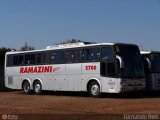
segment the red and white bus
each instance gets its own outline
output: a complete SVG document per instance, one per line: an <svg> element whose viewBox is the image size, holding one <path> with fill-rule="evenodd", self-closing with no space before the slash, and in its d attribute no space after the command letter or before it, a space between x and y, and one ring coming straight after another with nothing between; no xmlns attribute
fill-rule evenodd
<svg viewBox="0 0 160 120"><path fill-rule="evenodd" d="M76 43L71 43L60 45L56 47L51 47L46 49L40 50L26 51L16 52L7 52L5 60L5 86L12 89L21 89L28 93L32 91L36 94L41 94L42 90L61 91L85 91L89 93L93 97L99 97L103 93L117 93L130 91L143 90L145 89L145 84L144 71L141 57L140 52L138 46L133 44L115 43L86 44L81 42Z"/></svg>

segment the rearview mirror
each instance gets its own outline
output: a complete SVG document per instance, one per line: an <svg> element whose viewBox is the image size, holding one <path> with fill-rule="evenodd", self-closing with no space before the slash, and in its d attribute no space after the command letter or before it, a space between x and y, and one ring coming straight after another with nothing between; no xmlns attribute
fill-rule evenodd
<svg viewBox="0 0 160 120"><path fill-rule="evenodd" d="M124 62L122 57L117 55L116 54L116 58L119 60L120 64L120 68L124 68Z"/></svg>

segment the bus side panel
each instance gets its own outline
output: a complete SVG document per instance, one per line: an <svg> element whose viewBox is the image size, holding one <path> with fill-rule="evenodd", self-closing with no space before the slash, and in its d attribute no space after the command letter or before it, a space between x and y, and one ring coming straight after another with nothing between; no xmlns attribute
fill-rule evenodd
<svg viewBox="0 0 160 120"><path fill-rule="evenodd" d="M87 91L87 85L90 80L95 79L100 80L100 63L98 62L93 62L91 63L82 63L82 73L80 79L81 79L80 82L80 90L83 91Z"/></svg>
<svg viewBox="0 0 160 120"><path fill-rule="evenodd" d="M21 84L22 82L21 77L19 71L19 67L6 67L5 70L5 85L7 88L16 89L21 89ZM18 70L18 74L17 72Z"/></svg>
<svg viewBox="0 0 160 120"><path fill-rule="evenodd" d="M52 65L52 73L43 73L43 77L44 76L42 87L43 85L43 90L51 90L55 91L58 90L62 90L66 91L67 89L67 83L65 79L66 78L65 71L65 65L63 64L59 64L57 65Z"/></svg>
<svg viewBox="0 0 160 120"><path fill-rule="evenodd" d="M57 91L67 91L67 82L65 78L66 78L66 75L61 74L63 75L55 74L44 74L44 79L42 81L42 90L46 90Z"/></svg>
<svg viewBox="0 0 160 120"><path fill-rule="evenodd" d="M52 84L52 80L50 79L51 77L51 75L47 73L39 74L41 73L37 73L31 77L33 80L37 80L41 81L42 85L42 90L52 90L52 86L53 88Z"/></svg>
<svg viewBox="0 0 160 120"><path fill-rule="evenodd" d="M67 84L66 75L54 75L53 79L54 77L53 85L54 83L54 90L61 91L67 91Z"/></svg>
<svg viewBox="0 0 160 120"><path fill-rule="evenodd" d="M68 87L68 91L79 91L79 79L80 81L79 77L81 73L81 63L77 63L73 64L66 64L66 71L67 79Z"/></svg>
<svg viewBox="0 0 160 120"><path fill-rule="evenodd" d="M120 91L120 82L119 84L120 79L114 78L105 77L101 77L102 88L102 92L107 93L119 93Z"/></svg>

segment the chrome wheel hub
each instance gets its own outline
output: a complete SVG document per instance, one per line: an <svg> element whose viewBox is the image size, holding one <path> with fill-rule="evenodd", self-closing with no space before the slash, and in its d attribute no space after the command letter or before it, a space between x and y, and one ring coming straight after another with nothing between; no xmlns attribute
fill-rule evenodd
<svg viewBox="0 0 160 120"><path fill-rule="evenodd" d="M38 84L36 84L35 87L35 92L38 93L41 91L41 86Z"/></svg>
<svg viewBox="0 0 160 120"><path fill-rule="evenodd" d="M97 95L99 92L99 86L98 85L94 85L91 87L91 91L93 95Z"/></svg>

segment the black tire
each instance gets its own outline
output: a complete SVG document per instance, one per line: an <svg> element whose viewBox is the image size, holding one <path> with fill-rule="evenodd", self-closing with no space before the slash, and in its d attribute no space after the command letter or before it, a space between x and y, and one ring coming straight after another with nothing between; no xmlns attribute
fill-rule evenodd
<svg viewBox="0 0 160 120"><path fill-rule="evenodd" d="M40 81L36 81L34 84L33 89L35 94L39 95L42 94L42 86Z"/></svg>
<svg viewBox="0 0 160 120"><path fill-rule="evenodd" d="M90 83L88 91L91 97L93 97L97 98L101 96L100 87L98 83L99 82L93 81L95 82Z"/></svg>
<svg viewBox="0 0 160 120"><path fill-rule="evenodd" d="M25 81L22 86L22 89L25 93L30 94L31 93L30 84L28 81Z"/></svg>

